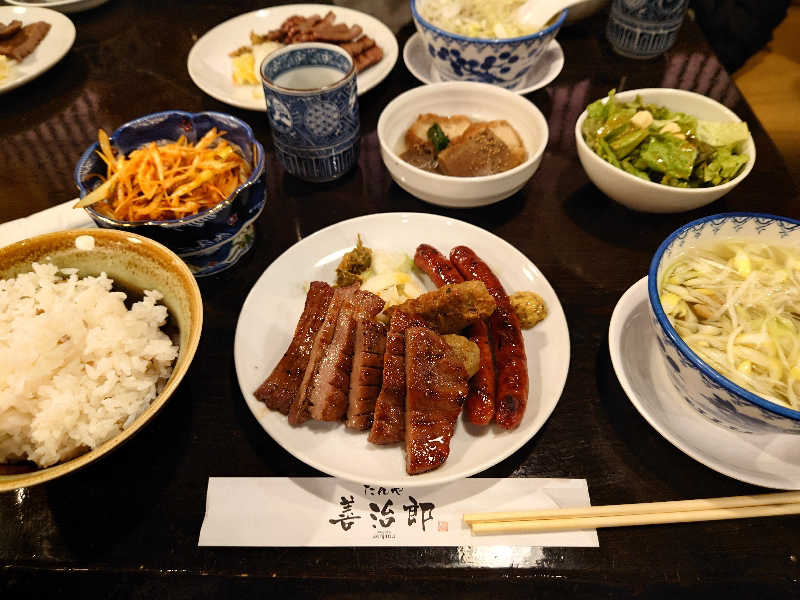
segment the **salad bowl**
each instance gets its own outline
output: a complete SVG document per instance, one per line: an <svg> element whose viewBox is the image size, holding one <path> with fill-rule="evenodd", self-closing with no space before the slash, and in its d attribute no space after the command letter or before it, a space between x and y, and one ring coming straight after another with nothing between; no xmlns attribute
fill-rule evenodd
<svg viewBox="0 0 800 600"><path fill-rule="evenodd" d="M748 134L746 141L742 145L742 152L748 156L747 163L733 179L716 186L691 188L670 186L643 179L609 163L598 155L585 140L582 131L589 112L585 109L575 124L575 140L579 159L589 179L606 195L624 206L637 211L655 213L672 213L688 211L711 203L729 192L745 179L755 164L756 151L752 136ZM685 90L665 88L646 88L626 91L615 95L615 99L621 102L632 102L638 95L644 103L662 106L676 113L683 113L703 120L717 122L741 122L740 118L732 111L718 102L703 95Z"/></svg>

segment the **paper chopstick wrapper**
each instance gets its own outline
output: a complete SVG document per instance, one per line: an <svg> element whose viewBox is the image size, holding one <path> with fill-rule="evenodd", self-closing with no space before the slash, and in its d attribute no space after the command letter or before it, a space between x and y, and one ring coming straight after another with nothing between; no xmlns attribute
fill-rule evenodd
<svg viewBox="0 0 800 600"><path fill-rule="evenodd" d="M84 209L72 209L77 200L73 199L32 215L5 223L0 224L0 248L16 242L42 234L60 231L93 227L93 222Z"/></svg>
<svg viewBox="0 0 800 600"><path fill-rule="evenodd" d="M208 483L206 511L199 538L198 546L263 546L286 547L311 546L531 546L598 547L598 539L595 530L526 534L473 536L469 528L462 520L463 513L484 511L590 506L587 480L576 479L510 478L470 478L439 486L423 488L392 488L368 484L360 485L329 477L306 478L229 478L211 477Z"/></svg>

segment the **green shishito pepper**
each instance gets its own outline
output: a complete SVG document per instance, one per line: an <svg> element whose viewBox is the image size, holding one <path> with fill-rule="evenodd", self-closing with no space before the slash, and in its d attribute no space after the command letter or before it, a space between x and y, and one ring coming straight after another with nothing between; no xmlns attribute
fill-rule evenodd
<svg viewBox="0 0 800 600"><path fill-rule="evenodd" d="M441 128L438 123L434 123L427 131L427 137L433 143L434 155L438 155L439 152L443 150L448 146L450 141L449 139Z"/></svg>

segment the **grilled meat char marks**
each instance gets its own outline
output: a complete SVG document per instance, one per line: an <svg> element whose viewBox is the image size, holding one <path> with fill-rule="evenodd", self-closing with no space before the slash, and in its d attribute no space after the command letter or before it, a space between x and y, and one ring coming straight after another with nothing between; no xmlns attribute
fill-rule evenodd
<svg viewBox="0 0 800 600"><path fill-rule="evenodd" d="M358 318L373 320L384 307L384 301L376 295L367 291L360 290L344 301L337 317L335 330L331 342L319 363L313 381L314 385L309 395L309 410L312 418L323 421L338 421L343 419L348 407L349 392L351 386L350 376L353 362L355 329Z"/></svg>
<svg viewBox="0 0 800 600"><path fill-rule="evenodd" d="M366 430L371 428L376 401L381 387L387 328L385 324L362 318L356 320L355 337L355 345L352 369L350 379L350 388L346 425L350 429Z"/></svg>
<svg viewBox="0 0 800 600"><path fill-rule="evenodd" d="M288 416L290 425L299 425L310 418L309 405L311 394L316 384L316 379L319 365L325 355L334 336L339 313L345 301L354 295L358 289L358 283L354 285L335 289L327 308L324 320L314 339L308 363L297 395L290 406Z"/></svg>
<svg viewBox="0 0 800 600"><path fill-rule="evenodd" d="M468 393L467 374L463 365L440 335L426 327L408 327L406 331L406 387L405 410L406 468L409 474L413 475L439 468L446 460L450 451L450 443L462 405Z"/></svg>
<svg viewBox="0 0 800 600"><path fill-rule="evenodd" d="M373 422L368 441L375 444L386 444L401 441L405 438L406 357L405 352L405 333L407 328L413 326L427 327L426 322L418 316L395 310L391 318L385 346L382 387L376 402Z"/></svg>
<svg viewBox="0 0 800 600"><path fill-rule="evenodd" d="M303 377L306 370L316 334L322 326L334 289L325 282L315 281L310 284L303 311L296 327L294 335L287 350L271 374L255 392L256 398L265 403L270 409L277 410L284 414L288 414L290 405L298 394Z"/></svg>

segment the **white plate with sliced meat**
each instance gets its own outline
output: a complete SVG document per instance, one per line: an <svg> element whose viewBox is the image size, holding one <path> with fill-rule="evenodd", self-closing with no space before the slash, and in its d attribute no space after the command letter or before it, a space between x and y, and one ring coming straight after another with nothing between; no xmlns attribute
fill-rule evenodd
<svg viewBox="0 0 800 600"><path fill-rule="evenodd" d="M326 228L296 243L271 264L253 286L241 310L235 335L234 358L239 383L247 405L268 434L291 454L320 471L351 481L389 486L414 487L440 484L479 473L508 457L536 434L555 408L566 380L570 357L569 333L562 307L553 289L538 268L518 250L497 236L465 222L435 215L415 213L385 213L351 219ZM407 475L404 443L377 445L368 442L368 432L349 429L342 423L309 420L298 426L291 425L283 413L270 409L255 396L255 392L283 357L295 333L295 328L304 309L308 287L311 281L334 282L336 268L345 253L353 249L358 234L366 246L379 250L402 251L413 257L417 246L424 243L433 246L446 255L456 246L467 245L491 268L507 292L532 291L540 295L547 306L548 316L531 329L522 331L527 360L529 383L527 406L519 426L509 432L493 423L487 426L472 425L461 415L456 423L447 460L438 469L415 475ZM431 291L436 288L425 275L420 277Z"/></svg>
<svg viewBox="0 0 800 600"><path fill-rule="evenodd" d="M261 85L235 85L233 76L234 64L229 54L242 46L250 45L250 32L262 35L279 28L288 18L296 15L307 17L314 15L325 16L330 10L336 18L334 23L360 27L364 36L372 38L382 51L382 59L357 74L357 88L360 95L378 85L391 71L398 57L399 51L396 38L390 29L379 20L362 12L342 7L316 4L292 4L262 9L243 14L228 20L210 30L195 43L188 56L187 65L190 77L198 87L211 96L223 102L241 108L267 112ZM254 64L256 71L259 65Z"/></svg>
<svg viewBox="0 0 800 600"><path fill-rule="evenodd" d="M25 56L10 60L8 72L0 80L0 94L10 91L39 76L58 62L69 50L75 41L76 29L71 20L59 12L44 8L30 7L0 6L0 24L7 26L15 21L19 21L23 29L37 23L46 23L49 27L41 40L32 51L23 50ZM0 42L4 46L12 42L16 38L4 37ZM21 40L24 32L20 30Z"/></svg>

